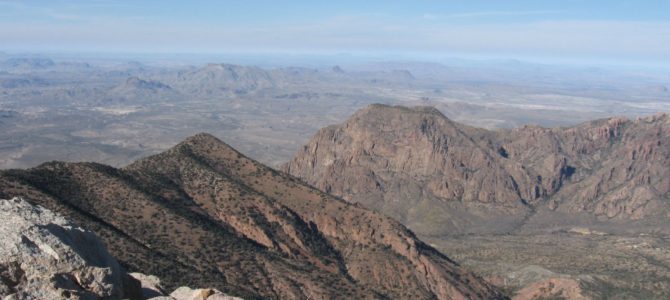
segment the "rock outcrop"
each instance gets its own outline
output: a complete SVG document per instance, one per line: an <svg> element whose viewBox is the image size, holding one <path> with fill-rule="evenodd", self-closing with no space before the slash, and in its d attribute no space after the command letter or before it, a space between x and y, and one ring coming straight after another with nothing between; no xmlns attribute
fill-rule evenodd
<svg viewBox="0 0 670 300"><path fill-rule="evenodd" d="M159 278L153 275L148 275L141 273L130 273L129 275L140 283L142 294L142 299L161 300L243 300L241 298L228 295L216 289L207 288L201 289L191 289L193 288L183 286L178 288L168 295L161 283Z"/></svg>
<svg viewBox="0 0 670 300"><path fill-rule="evenodd" d="M20 198L9 200L0 200L0 237L0 296L4 299L111 299L134 298L138 295L137 290L133 291L133 281L127 276L113 257L109 254L102 241L92 232L79 227L47 209L32 205Z"/></svg>
<svg viewBox="0 0 670 300"><path fill-rule="evenodd" d="M580 282L578 280L567 278L552 278L546 280L537 282L529 285L518 291L513 298L513 300L530 300L553 299L590 300L594 298L586 293L581 286Z"/></svg>
<svg viewBox="0 0 670 300"><path fill-rule="evenodd" d="M670 117L663 114L633 121L621 118L596 121L569 128L545 128L531 126L510 130L491 131L454 123L434 108L424 107L410 108L372 105L356 113L343 124L326 127L318 132L282 169L322 190L385 213L401 221L420 234L435 236L458 233L511 232L529 223L534 228L573 224L563 216L579 216L578 222L637 221L659 224L670 215L670 159Z"/></svg>
<svg viewBox="0 0 670 300"><path fill-rule="evenodd" d="M136 273L130 273L129 275L138 281L139 281L142 292L143 298L148 299L164 296L166 295L164 288L161 283L159 278L153 275L148 275L141 273L134 272Z"/></svg>
<svg viewBox="0 0 670 300"><path fill-rule="evenodd" d="M385 216L326 194L298 180L249 159L211 135L200 134L190 138L168 151L139 161L122 169L91 163L48 163L29 170L8 170L0 172L0 196L25 195L35 202L64 215L101 236L114 256L129 270L158 275L167 291L183 285L206 287L244 298L295 299L327 299L338 298L361 299L501 299L506 297L484 280L464 269L444 255L418 239L403 225Z"/></svg>
<svg viewBox="0 0 670 300"><path fill-rule="evenodd" d="M241 298L230 296L223 293L215 289L192 289L188 287L181 287L176 290L170 294L170 298L177 300L242 300Z"/></svg>

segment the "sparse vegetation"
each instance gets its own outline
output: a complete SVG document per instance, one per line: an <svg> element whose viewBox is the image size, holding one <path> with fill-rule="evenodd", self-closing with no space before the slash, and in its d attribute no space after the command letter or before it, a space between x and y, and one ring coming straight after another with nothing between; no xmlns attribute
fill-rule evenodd
<svg viewBox="0 0 670 300"><path fill-rule="evenodd" d="M5 197L21 195L36 203L50 208L94 231L106 242L110 251L129 271L139 271L159 276L169 290L184 284L213 287L247 298L291 298L306 293L320 295L348 295L352 298L363 298L373 295L395 298L410 294L418 298L429 298L440 291L422 283L421 273L408 258L397 253L388 243L367 239L390 223L397 227L384 233L402 244L412 239L400 225L377 214L348 205L341 200L323 194L291 178L281 176L267 168L243 157L211 136L198 135L187 140L170 151L139 161L123 169L88 163L52 163L28 170L0 171L0 190ZM487 295L499 295L484 282L448 281L441 284L450 284L466 290L475 289ZM464 271L436 256L425 256L427 260L435 259L440 267L459 273ZM414 276L396 275L398 269ZM298 291L288 286L299 285Z"/></svg>

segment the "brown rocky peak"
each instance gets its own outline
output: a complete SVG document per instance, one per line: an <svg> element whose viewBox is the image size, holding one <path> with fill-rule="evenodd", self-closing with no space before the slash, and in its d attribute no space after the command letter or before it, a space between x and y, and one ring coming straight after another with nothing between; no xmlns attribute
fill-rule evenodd
<svg viewBox="0 0 670 300"><path fill-rule="evenodd" d="M514 225L514 219L522 219L528 210L525 203L534 197L532 189L520 190L518 186L520 181L533 182L532 178L524 175L515 177L520 171L520 167L507 161L497 149L487 147L491 143L484 138L489 132L452 122L434 108L426 107L409 108L372 105L355 114L341 126L332 126L320 130L295 158L284 166L284 170L305 180L323 190L383 212L403 222L421 233L440 234L466 231L479 226L501 229ZM502 213L514 216L506 222L506 226L487 226L482 217L489 214L498 215ZM464 213L471 208L478 211L474 214ZM492 205L501 209L488 210Z"/></svg>
<svg viewBox="0 0 670 300"><path fill-rule="evenodd" d="M474 232L508 232L527 227L542 228L550 218L543 212L583 214L579 222L592 222L592 217L604 222L611 219L660 221L669 212L668 196L670 181L663 179L670 175L669 154L670 123L664 114L643 118L635 122L619 117L585 123L569 128L546 128L531 126L510 130L489 131L452 122L434 108L418 107L413 108L372 105L357 112L344 123L323 128L282 169L325 191L385 213L401 221L420 234L433 235ZM557 217L559 221L551 223L566 224L565 218Z"/></svg>
<svg viewBox="0 0 670 300"><path fill-rule="evenodd" d="M163 160L169 165L173 165L184 159L194 159L214 162L217 159L224 159L243 157L243 154L213 135L204 132L193 135L187 138L172 148L158 155L145 159L137 161L134 165L138 165L143 163L152 162L157 159Z"/></svg>
<svg viewBox="0 0 670 300"><path fill-rule="evenodd" d="M400 112L411 113L428 114L432 114L446 118L437 108L430 106L419 106L409 107L397 105L376 104L372 104L358 111L355 115L360 114L378 114L384 112L395 113Z"/></svg>
<svg viewBox="0 0 670 300"><path fill-rule="evenodd" d="M417 106L413 107L397 106L393 106L382 104L372 104L354 113L347 122L351 124L359 123L392 121L397 118L406 118L410 117L419 118L434 118L435 120L439 120L447 124L456 125L437 109L430 106ZM462 125L464 127L468 126Z"/></svg>
<svg viewBox="0 0 670 300"><path fill-rule="evenodd" d="M187 138L172 149L187 148L194 148L202 150L205 150L211 147L217 147L217 150L222 150L222 148L226 148L226 151L231 151L238 152L227 144L211 134L202 132Z"/></svg>

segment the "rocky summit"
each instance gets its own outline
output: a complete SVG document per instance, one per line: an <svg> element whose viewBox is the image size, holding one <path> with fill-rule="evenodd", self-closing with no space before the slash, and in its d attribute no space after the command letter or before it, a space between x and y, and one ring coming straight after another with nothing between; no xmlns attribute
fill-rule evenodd
<svg viewBox="0 0 670 300"><path fill-rule="evenodd" d="M0 234L3 238L0 248L0 298L7 300L30 299L103 299L113 300L120 299L141 300L145 299L166 300L242 300L215 289L193 289L183 285L167 295L158 277L139 273L127 273L109 253L102 240L91 231L81 228L57 214L43 207L33 205L21 198L14 198L10 200L0 200L0 217L4 222L0 226Z"/></svg>
<svg viewBox="0 0 670 300"><path fill-rule="evenodd" d="M115 259L109 254L101 240L92 232L77 226L58 215L42 207L32 205L20 198L9 200L0 200L0 237L0 298L9 299L140 299L139 284L123 271Z"/></svg>
<svg viewBox="0 0 670 300"><path fill-rule="evenodd" d="M504 295L484 280L464 269L449 258L418 239L403 225L381 214L331 196L311 187L295 178L276 171L246 157L211 135L198 134L163 153L143 159L121 169L94 163L74 163L50 162L28 170L7 170L0 172L0 197L20 196L60 214L97 234L107 246L111 255L117 258L121 266L130 271L157 275L161 284L149 277L138 277L148 293L164 290L174 290L173 298L204 293L207 299L227 294L249 299L504 299ZM175 289L183 285L211 288L202 290Z"/></svg>
<svg viewBox="0 0 670 300"><path fill-rule="evenodd" d="M468 126L451 121L434 108L372 105L359 111L344 123L323 128L282 169L325 191L389 215L399 220L422 236L442 236L460 233L504 233L524 231L557 230L579 225L600 230L633 232L656 231L670 232L667 219L670 215L670 116L663 114L638 119L612 118L590 122L567 128L545 128L534 126L492 131Z"/></svg>

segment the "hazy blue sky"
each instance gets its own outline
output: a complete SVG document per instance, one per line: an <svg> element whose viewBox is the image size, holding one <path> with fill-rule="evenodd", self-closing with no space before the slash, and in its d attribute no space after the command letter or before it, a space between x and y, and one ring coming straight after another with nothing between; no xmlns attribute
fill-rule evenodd
<svg viewBox="0 0 670 300"><path fill-rule="evenodd" d="M519 58L538 57L565 59L592 59L655 62L662 64L670 62L670 0L647 1L643 0L560 0L420 1L317 1L184 1L148 0L125 1L95 0L67 1L63 0L25 1L0 0L0 50L62 51L189 52L217 53L226 52L354 53L454 56L464 55Z"/></svg>

